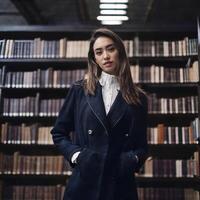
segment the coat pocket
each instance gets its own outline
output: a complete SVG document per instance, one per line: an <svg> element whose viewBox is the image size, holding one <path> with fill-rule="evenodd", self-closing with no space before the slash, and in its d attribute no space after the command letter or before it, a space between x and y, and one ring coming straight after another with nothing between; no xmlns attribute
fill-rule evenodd
<svg viewBox="0 0 200 200"><path fill-rule="evenodd" d="M95 151L88 148L85 148L79 155L77 159L77 164L80 170L80 177L86 181L89 182L94 179L97 179L100 173L100 169L101 157L99 153L95 152Z"/></svg>
<svg viewBox="0 0 200 200"><path fill-rule="evenodd" d="M130 179L134 177L134 173L137 166L137 162L132 151L128 151L130 152L123 152L121 153L118 167L118 174L120 179Z"/></svg>

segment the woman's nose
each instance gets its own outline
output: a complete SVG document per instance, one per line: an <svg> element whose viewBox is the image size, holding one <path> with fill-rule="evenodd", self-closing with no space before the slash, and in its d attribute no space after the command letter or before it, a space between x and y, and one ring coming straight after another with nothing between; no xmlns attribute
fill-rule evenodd
<svg viewBox="0 0 200 200"><path fill-rule="evenodd" d="M104 51L103 56L104 59L108 59L109 57L109 53L106 51Z"/></svg>

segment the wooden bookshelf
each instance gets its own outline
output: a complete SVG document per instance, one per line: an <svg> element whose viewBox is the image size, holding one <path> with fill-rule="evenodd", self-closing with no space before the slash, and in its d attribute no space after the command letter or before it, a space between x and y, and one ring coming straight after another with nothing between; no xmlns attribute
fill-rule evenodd
<svg viewBox="0 0 200 200"><path fill-rule="evenodd" d="M4 156L12 165L12 159L16 161L21 156L25 156L30 161L34 157L60 156L58 150L51 144L38 143L36 140L32 144L29 137L24 143L20 132L22 124L26 127L30 127L35 124L39 127L48 127L53 126L57 116L54 111L58 111L61 105L57 107L49 113L41 113L42 103L49 104L51 109L53 103L53 99L60 100L65 98L69 88L74 81L81 78L83 74L76 75L82 70L86 70L87 66L87 61L86 56L75 56L69 57L65 56L48 58L48 55L41 58L29 56L22 58L15 58L7 52L6 58L0 58L0 74L1 72L0 87L1 94L0 103L0 126L7 124L13 132L13 136L8 129L4 133L8 138L1 140L3 133L0 136L0 164ZM185 27L181 26L169 27L146 27L137 26L123 30L112 29L119 34L129 46L128 53L131 65L138 65L139 71L132 73L140 77L137 83L143 87L147 92L148 96L155 94L158 98L166 99L166 102L172 97L172 102L181 103L183 110L171 110L167 109L165 113L162 108L155 113L155 109L149 110L148 119L148 128L155 128L160 124L164 124L165 127L189 127L193 121L200 118L199 99L194 101L194 97L200 97L199 72L199 66L195 68L196 76L194 81L192 77L188 78L189 71L191 70L193 63L200 60L198 52L199 48L196 43L197 39L196 31L195 27ZM33 26L27 27L10 27L4 26L2 30L0 41L7 40L17 41L22 40L33 40L39 37L44 43L50 41L58 41L63 38L67 38L67 42L72 41L88 41L93 27L85 29L83 27L78 29L60 26L56 27ZM32 191L32 187L40 182L41 186L48 187L60 185L64 186L70 174L70 169L65 169L65 174L39 174L34 173L30 174L0 172L0 190L7 191L18 191L17 187L22 186L21 191L25 191L26 186ZM149 142L149 155L152 159L182 160L192 160L195 152L199 152L198 145L195 140L199 134L194 127L192 142L177 142L173 144L169 142L153 144ZM142 195L146 189L151 188L162 191L163 187L167 190L172 187L178 190L190 189L197 195L196 191L200 188L200 180L197 175L190 177L166 177L158 176L148 177L143 174L139 174L136 179ZM139 42L148 41L160 42L161 47L165 40L170 44L173 40L173 45L180 43L187 37L187 41L191 39L192 43L189 45L195 45L195 52L171 56L168 52L163 55L150 56L148 53L144 55L135 55L133 48L134 41L139 39ZM160 75L161 67L168 69L176 69L176 76L173 70L167 75L179 78L174 78L169 81L163 80L156 80L154 76L149 76L149 69L153 64L157 67L156 73ZM24 101L31 97L35 98L33 101L36 112L30 114L31 110L20 108ZM58 70L67 74L75 70L74 76L71 75L63 77L64 82L58 84L52 77L57 76ZM18 105L19 110L13 110L8 106L10 110L6 110L6 101L8 101L8 105ZM31 77L33 81L26 85L26 78L24 78L29 72L28 79ZM177 105L173 103L165 103L168 107ZM45 78L46 82L42 82L41 77L42 72ZM195 165L199 165L199 160L194 160ZM191 107L187 109L185 105L191 103ZM0 43L0 55L3 56L1 49L2 47ZM35 137L37 138L39 133L35 131ZM155 103L155 98L152 102L153 107ZM46 130L45 134L51 134ZM2 197L6 197L4 191ZM55 198L61 200L61 196ZM48 50L44 48L44 53ZM177 137L181 133L176 133ZM0 170L3 169L1 163ZM155 192L150 192L150 196ZM184 99L189 98L188 102ZM184 100L175 100L181 98ZM32 102L27 100L28 104ZM180 76L184 76L179 80ZM34 79L38 79L37 83ZM11 140L9 134L12 136Z"/></svg>

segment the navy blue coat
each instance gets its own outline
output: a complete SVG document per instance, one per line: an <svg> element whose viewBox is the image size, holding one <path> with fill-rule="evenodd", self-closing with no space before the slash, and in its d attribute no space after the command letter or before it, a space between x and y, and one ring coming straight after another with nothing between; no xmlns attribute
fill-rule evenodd
<svg viewBox="0 0 200 200"><path fill-rule="evenodd" d="M90 200L137 200L137 195L134 177L134 172L138 171L145 159L147 151L146 129L147 125L147 103L145 95L141 95L141 100L142 104L137 106L127 104L123 98L120 90L108 114L106 116L102 95L101 86L98 82L94 95L85 94L81 80L72 85L69 90L54 127L51 132L55 144L73 168L73 172L69 179L64 196L64 200L79 200L83 199ZM77 151L81 151L78 157L77 164L71 164L71 156ZM134 155L138 155L139 161L138 161ZM70 132L73 132L72 137L70 137Z"/></svg>

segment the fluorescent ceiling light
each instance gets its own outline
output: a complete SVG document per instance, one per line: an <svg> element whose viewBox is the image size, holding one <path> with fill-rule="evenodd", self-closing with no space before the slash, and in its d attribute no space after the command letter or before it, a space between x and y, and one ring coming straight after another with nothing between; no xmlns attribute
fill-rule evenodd
<svg viewBox="0 0 200 200"><path fill-rule="evenodd" d="M125 4L100 4L99 8L100 6L100 9L127 9L127 5Z"/></svg>
<svg viewBox="0 0 200 200"><path fill-rule="evenodd" d="M116 15L126 15L127 11L126 13L126 10L100 10L100 14L105 15L110 14L108 15L113 15L111 14Z"/></svg>
<svg viewBox="0 0 200 200"><path fill-rule="evenodd" d="M121 25L122 23L122 21L116 20L111 20L107 21L101 21L101 24L106 25Z"/></svg>
<svg viewBox="0 0 200 200"><path fill-rule="evenodd" d="M128 0L100 0L100 3L128 3Z"/></svg>
<svg viewBox="0 0 200 200"><path fill-rule="evenodd" d="M98 15L97 20L101 21L106 20L118 20L127 21L128 19L128 17L126 16L99 16Z"/></svg>

